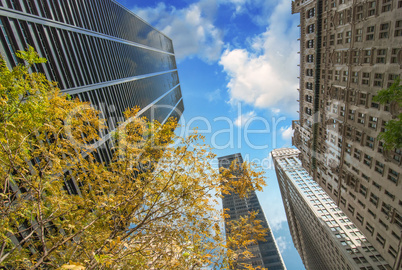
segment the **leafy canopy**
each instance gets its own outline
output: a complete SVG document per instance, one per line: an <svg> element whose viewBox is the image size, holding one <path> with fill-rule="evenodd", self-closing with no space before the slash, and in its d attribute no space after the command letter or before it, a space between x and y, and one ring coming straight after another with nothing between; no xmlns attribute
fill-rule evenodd
<svg viewBox="0 0 402 270"><path fill-rule="evenodd" d="M398 77L394 82L388 89L384 89L378 92L376 96L373 99L374 101L382 104L391 103L391 106L395 106L399 112L396 118L388 121L385 127L386 129L384 132L380 133L379 138L384 141L384 148L389 150L394 149L398 149L402 148L402 114L401 110L402 106L402 87L400 78Z"/></svg>
<svg viewBox="0 0 402 270"><path fill-rule="evenodd" d="M27 51L16 54L26 62L9 70L4 60L0 60L0 265L13 269L198 269L207 266L218 269L233 267L240 256L249 256L248 246L257 240L261 240L265 232L256 220L254 213L228 225L236 235L226 241L222 232L223 212L218 209L218 198L221 194L235 190L245 197L249 189L260 189L264 182L262 174L245 166L244 173L229 185L220 185L230 173L219 174L211 164L214 156L207 145L198 145L204 138L196 133L186 138L177 138L173 131L177 125L174 118L162 125L156 121L150 122L138 116L138 109L130 109L125 112L126 122L122 123L112 136L113 158L108 164L98 163L94 157L94 143L101 140L100 135L105 126L99 112L86 103L71 99L62 94L55 83L48 81L43 74L32 72L37 64L46 62L30 46Z"/></svg>

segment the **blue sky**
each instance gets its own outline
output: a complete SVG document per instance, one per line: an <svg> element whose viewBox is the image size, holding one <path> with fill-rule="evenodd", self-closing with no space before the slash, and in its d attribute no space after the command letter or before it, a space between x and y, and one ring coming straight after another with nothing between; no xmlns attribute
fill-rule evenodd
<svg viewBox="0 0 402 270"><path fill-rule="evenodd" d="M291 146L291 121L298 118L297 111L299 64L299 43L297 39L299 35L299 15L291 15L291 2L287 0L176 0L167 1L149 0L144 1L132 0L117 0L123 5L154 26L173 40L185 109L181 124L185 127L180 131L184 135L194 127L198 127L200 132L206 136L207 143L214 147L214 153L220 156L241 152L244 159L260 164L266 173L268 186L258 196L276 239L286 265L289 270L305 269L291 240L274 169L270 157L270 152L275 148Z"/></svg>

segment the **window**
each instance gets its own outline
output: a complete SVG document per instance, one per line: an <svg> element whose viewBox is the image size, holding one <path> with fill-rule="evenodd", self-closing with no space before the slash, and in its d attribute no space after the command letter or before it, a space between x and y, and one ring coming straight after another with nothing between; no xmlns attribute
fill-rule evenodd
<svg viewBox="0 0 402 270"><path fill-rule="evenodd" d="M342 52L336 52L335 57L336 55L336 63L339 63L340 64L342 60Z"/></svg>
<svg viewBox="0 0 402 270"><path fill-rule="evenodd" d="M373 137L367 135L366 138L366 146L372 149L374 149L374 143L375 141ZM370 123L369 121L369 127L370 125L371 121ZM369 157L368 154L367 156Z"/></svg>
<svg viewBox="0 0 402 270"><path fill-rule="evenodd" d="M395 183L396 184L397 184L399 175L399 173L390 168L388 171L388 180L389 180Z"/></svg>
<svg viewBox="0 0 402 270"><path fill-rule="evenodd" d="M352 80L351 78L352 83L353 83L357 84L358 82L358 72L352 72Z"/></svg>
<svg viewBox="0 0 402 270"><path fill-rule="evenodd" d="M366 166L371 167L372 161L371 162L372 158L372 157L366 154L365 153L363 162Z"/></svg>
<svg viewBox="0 0 402 270"><path fill-rule="evenodd" d="M383 213L387 216L389 216L391 212L391 207L390 205L383 202L382 204L381 211Z"/></svg>
<svg viewBox="0 0 402 270"><path fill-rule="evenodd" d="M385 195L386 195L393 200L395 199L395 195L394 195L388 191L386 190L384 191Z"/></svg>
<svg viewBox="0 0 402 270"><path fill-rule="evenodd" d="M359 105L366 105L367 100L367 96L368 97L366 93L360 93L359 98Z"/></svg>
<svg viewBox="0 0 402 270"><path fill-rule="evenodd" d="M374 129L378 128L377 127L378 118L376 117L371 117L370 115L369 120L369 122L368 127ZM367 136L371 138L373 137Z"/></svg>
<svg viewBox="0 0 402 270"><path fill-rule="evenodd" d="M351 41L351 31L347 31L345 36L346 38L345 39L345 43L350 43Z"/></svg>
<svg viewBox="0 0 402 270"><path fill-rule="evenodd" d="M376 63L378 63L385 64L386 62L386 57L387 49L379 49L377 50L377 54Z"/></svg>
<svg viewBox="0 0 402 270"><path fill-rule="evenodd" d="M376 1L371 1L370 3L369 1L368 10L368 16L372 16L375 15L376 11Z"/></svg>
<svg viewBox="0 0 402 270"><path fill-rule="evenodd" d="M361 42L362 40L362 29L360 28L361 29L356 29L355 32L355 42Z"/></svg>
<svg viewBox="0 0 402 270"><path fill-rule="evenodd" d="M397 251L391 246L389 246L388 253L394 258L398 257L397 256Z"/></svg>
<svg viewBox="0 0 402 270"><path fill-rule="evenodd" d="M360 5L356 7L356 18L357 20L361 20L363 17L363 5Z"/></svg>
<svg viewBox="0 0 402 270"><path fill-rule="evenodd" d="M363 72L362 75L362 84L365 85L369 85L370 73L366 72Z"/></svg>
<svg viewBox="0 0 402 270"><path fill-rule="evenodd" d="M381 187L377 182L373 181L373 183L372 183L374 187L375 187L379 190L381 190Z"/></svg>
<svg viewBox="0 0 402 270"><path fill-rule="evenodd" d="M359 191L360 195L361 193L365 198L367 194L367 187L363 186L365 185L360 184Z"/></svg>
<svg viewBox="0 0 402 270"><path fill-rule="evenodd" d="M353 51L352 56L352 60L353 64L357 64L359 63L359 59L360 53L357 49L356 51Z"/></svg>
<svg viewBox="0 0 402 270"><path fill-rule="evenodd" d="M401 37L402 35L402 20L399 20L395 22L395 27L394 36L397 37Z"/></svg>
<svg viewBox="0 0 402 270"><path fill-rule="evenodd" d="M384 247L385 243L385 239L378 233L377 234L376 240Z"/></svg>
<svg viewBox="0 0 402 270"><path fill-rule="evenodd" d="M372 236L374 232L374 227L370 224L367 222L366 224L366 228L370 233ZM373 256L377 261L379 259L377 259Z"/></svg>
<svg viewBox="0 0 402 270"><path fill-rule="evenodd" d="M308 40L307 43L307 48L314 48L314 40Z"/></svg>
<svg viewBox="0 0 402 270"><path fill-rule="evenodd" d="M387 87L389 88L394 82L398 77L398 75L396 74L388 74L388 82Z"/></svg>
<svg viewBox="0 0 402 270"><path fill-rule="evenodd" d="M337 13L339 14L338 19L338 25L343 25L344 23L344 13L343 12L339 12L341 13ZM342 1L344 0L340 0Z"/></svg>
<svg viewBox="0 0 402 270"><path fill-rule="evenodd" d="M378 161L376 161L375 170L377 172L382 175L383 175L384 167L385 165L382 163Z"/></svg>
<svg viewBox="0 0 402 270"><path fill-rule="evenodd" d="M343 71L343 76L342 80L345 82L349 81L348 80L348 71Z"/></svg>
<svg viewBox="0 0 402 270"><path fill-rule="evenodd" d="M393 64L397 64L398 62L398 56L399 48L393 48L391 52L391 63ZM402 25L402 20L401 23ZM402 32L402 27L401 30Z"/></svg>
<svg viewBox="0 0 402 270"><path fill-rule="evenodd" d="M313 69L306 69L306 75L311 77L312 75L313 77Z"/></svg>
<svg viewBox="0 0 402 270"><path fill-rule="evenodd" d="M337 36L337 44L342 44L343 42L343 33L338 33Z"/></svg>
<svg viewBox="0 0 402 270"><path fill-rule="evenodd" d="M355 159L360 160L361 155L361 151L359 149L355 148L354 151L354 158L357 158Z"/></svg>
<svg viewBox="0 0 402 270"><path fill-rule="evenodd" d="M384 74L380 73L375 73L374 77L374 81L373 85L378 87L382 87L383 83L383 80Z"/></svg>
<svg viewBox="0 0 402 270"><path fill-rule="evenodd" d="M369 48L368 50L364 50L363 63L368 64L372 63L371 62L372 51Z"/></svg>
<svg viewBox="0 0 402 270"><path fill-rule="evenodd" d="M334 78L336 81L340 81L340 70L335 70L335 73Z"/></svg>
<svg viewBox="0 0 402 270"><path fill-rule="evenodd" d="M311 55L307 55L307 61L308 63L312 63L314 60L314 55L310 54Z"/></svg>
<svg viewBox="0 0 402 270"><path fill-rule="evenodd" d="M311 90L313 90L313 83L309 82L307 82L306 85L306 89Z"/></svg>
<svg viewBox="0 0 402 270"><path fill-rule="evenodd" d="M360 213L357 213L356 215L356 219L362 224L363 224L364 218Z"/></svg>
<svg viewBox="0 0 402 270"><path fill-rule="evenodd" d="M369 200L371 203L377 207L378 205L378 200L379 200L378 196L377 196L373 193L370 194L370 198Z"/></svg>
<svg viewBox="0 0 402 270"><path fill-rule="evenodd" d="M393 230L391 234L397 239L400 240L401 239L400 235L396 234Z"/></svg>
<svg viewBox="0 0 402 270"><path fill-rule="evenodd" d="M374 36L375 26L370 26L368 27L367 28L366 39L367 41L374 40Z"/></svg>
<svg viewBox="0 0 402 270"><path fill-rule="evenodd" d="M307 28L307 32L308 34L313 33L314 33L315 29L315 24L310 24L312 25L308 25Z"/></svg>
<svg viewBox="0 0 402 270"><path fill-rule="evenodd" d="M382 13L391 11L391 8L392 0L382 0L382 7L381 11Z"/></svg>
<svg viewBox="0 0 402 270"><path fill-rule="evenodd" d="M354 120L355 110L349 110L348 119L353 120Z"/></svg>
<svg viewBox="0 0 402 270"><path fill-rule="evenodd" d="M348 204L348 211L352 213L353 215L355 211L355 208L350 204Z"/></svg>
<svg viewBox="0 0 402 270"><path fill-rule="evenodd" d="M389 33L390 23L385 23L380 25L379 38L382 39L387 38L389 37Z"/></svg>
<svg viewBox="0 0 402 270"><path fill-rule="evenodd" d="M360 124L364 125L365 123L365 114L363 113L358 113L358 117L357 122Z"/></svg>
<svg viewBox="0 0 402 270"><path fill-rule="evenodd" d="M307 12L307 18L310 18L315 16L315 8L311 8L313 9L309 9Z"/></svg>

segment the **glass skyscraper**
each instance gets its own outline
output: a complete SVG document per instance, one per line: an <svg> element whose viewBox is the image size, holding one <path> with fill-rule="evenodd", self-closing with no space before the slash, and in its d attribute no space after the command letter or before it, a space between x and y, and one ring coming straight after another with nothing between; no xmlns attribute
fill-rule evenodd
<svg viewBox="0 0 402 270"><path fill-rule="evenodd" d="M136 106L140 108L139 115L164 123L171 115L179 119L184 109L172 41L167 37L131 12L113 0L90 0L82 1L70 0L56 1L12 0L10 1L0 1L0 51L9 67L15 66L21 60L16 58L15 53L19 50L24 50L30 45L43 57L49 61L45 64L39 64L32 67L33 71L43 72L48 79L56 82L63 93L87 102L99 110L106 121L107 129L101 131L101 138L96 144L97 151L91 152L98 161L108 163L112 158L110 134L116 129L119 122L125 122L123 111ZM74 179L68 178L65 186L70 194L79 194L79 187Z"/></svg>
<svg viewBox="0 0 402 270"><path fill-rule="evenodd" d="M102 139L98 144L98 151L94 153L99 161L108 162L111 158L109 137L111 132L116 129L118 122L124 121L123 112L127 109L137 106L141 109L140 115L163 122L170 116L179 118L184 109L172 42L170 39L128 10L113 0L90 0L82 1L70 0L56 1L12 0L10 1L0 1L0 51L10 68L21 61L15 57L16 50L25 50L29 45L34 47L41 57L45 57L49 62L33 66L34 71L43 72L49 80L56 81L62 92L89 102L102 113L107 122L108 129L102 133Z"/></svg>
<svg viewBox="0 0 402 270"><path fill-rule="evenodd" d="M270 229L265 238L266 242L260 241L255 245L251 246L249 251L253 254L253 257L247 260L241 261L243 263L248 263L255 267L259 266L267 268L270 270L286 270L286 268L274 238L272 231ZM226 213L231 216L226 221L239 219L242 216L248 215L248 212L253 211L258 211L257 219L261 221L262 226L269 229L269 225L256 195L255 191L251 191L247 198L243 198L234 193L226 195L222 198L223 204L223 208L230 210ZM233 161L240 166L243 162L242 155L240 153L221 157L218 158L219 162L219 168L229 168ZM229 233L226 231L227 237Z"/></svg>
<svg viewBox="0 0 402 270"><path fill-rule="evenodd" d="M300 151L292 148L283 148L272 151L272 155L290 230L293 242L301 257L306 269L322 270L339 269L351 270L360 269L372 269L389 270L393 269L367 239L363 234L310 175L303 167L299 157Z"/></svg>

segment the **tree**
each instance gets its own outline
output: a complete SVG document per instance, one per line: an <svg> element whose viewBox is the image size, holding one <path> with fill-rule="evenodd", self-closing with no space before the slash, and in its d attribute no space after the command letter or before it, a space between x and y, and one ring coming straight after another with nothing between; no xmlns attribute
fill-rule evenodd
<svg viewBox="0 0 402 270"><path fill-rule="evenodd" d="M220 185L229 172L221 175L212 167L211 162L214 157L208 146L196 144L204 139L196 133L186 138L178 138L173 131L178 124L173 118L163 125L155 121L150 122L138 116L138 109L130 109L125 112L126 120L112 136L114 157L109 164L98 163L92 154L97 150L91 145L99 139L100 132L105 126L99 112L84 103L61 94L55 83L48 81L43 74L32 72L37 65L47 61L39 56L30 46L27 51L16 54L25 61L9 71L4 60L0 58L0 196L0 266L12 269L199 269L205 266L219 269L233 266L239 255L231 249L235 246L241 248L247 256L247 247L257 234L260 240L265 231L253 219L253 215L239 223L229 225L237 232L236 237L226 242L222 230L223 212L217 208L219 194L235 189L244 197L250 189L260 190L264 182L261 172L257 172L249 167L241 177L230 185ZM74 193L68 189L70 181L75 181L81 189Z"/></svg>
<svg viewBox="0 0 402 270"><path fill-rule="evenodd" d="M382 104L391 103L391 106L395 106L399 112L397 118L392 120L388 121L385 127L386 129L384 132L380 133L379 138L384 141L384 148L388 150L394 149L398 149L402 148L402 114L401 110L402 106L402 87L400 78L398 77L394 82L388 89L384 89L378 92L378 93L373 99L374 101Z"/></svg>

